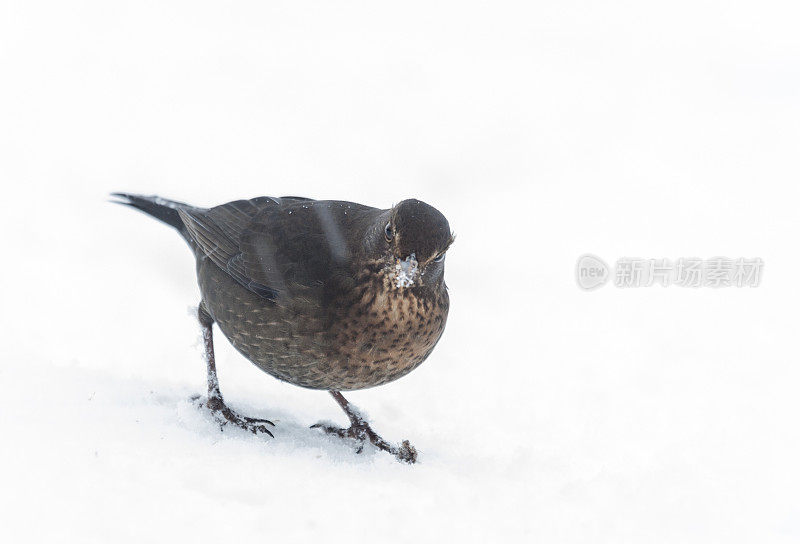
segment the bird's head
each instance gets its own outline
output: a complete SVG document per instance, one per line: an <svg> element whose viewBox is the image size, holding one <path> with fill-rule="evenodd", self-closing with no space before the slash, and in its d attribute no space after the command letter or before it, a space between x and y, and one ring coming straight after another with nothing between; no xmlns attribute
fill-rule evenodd
<svg viewBox="0 0 800 544"><path fill-rule="evenodd" d="M421 284L434 285L440 283L443 277L445 254L454 239L447 220L442 213L424 202L414 199L407 199L394 206L383 218L381 226L387 262L392 274L392 285L397 288L405 288Z"/></svg>

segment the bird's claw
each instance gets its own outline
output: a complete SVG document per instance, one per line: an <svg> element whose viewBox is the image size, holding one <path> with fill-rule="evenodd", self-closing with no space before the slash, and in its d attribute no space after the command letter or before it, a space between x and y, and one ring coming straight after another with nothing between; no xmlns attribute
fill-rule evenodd
<svg viewBox="0 0 800 544"><path fill-rule="evenodd" d="M274 427L275 425L271 420L265 419L248 417L246 416L242 416L244 420L245 420L250 423L265 423Z"/></svg>
<svg viewBox="0 0 800 544"><path fill-rule="evenodd" d="M343 438L353 439L357 441L356 453L359 454L363 452L364 444L368 441L378 448L391 454L401 461L411 464L416 463L418 455L417 451L406 439L402 442L399 448L389 443L372 430L370 426L364 422L352 425L348 428L341 428L321 423L314 424L310 428L318 428L329 434L333 434Z"/></svg>
<svg viewBox="0 0 800 544"><path fill-rule="evenodd" d="M409 440L403 440L395 455L399 460L405 462L409 464L414 464L417 460L418 454L416 448L410 444Z"/></svg>
<svg viewBox="0 0 800 544"><path fill-rule="evenodd" d="M215 420L220 426L220 430L224 430L225 426L230 423L240 428L251 432L254 434L264 433L274 438L273 433L264 425L276 426L273 422L266 419L254 418L240 415L226 405L221 397L212 396L203 402L198 394L190 398L199 404L200 407L208 408L211 412Z"/></svg>

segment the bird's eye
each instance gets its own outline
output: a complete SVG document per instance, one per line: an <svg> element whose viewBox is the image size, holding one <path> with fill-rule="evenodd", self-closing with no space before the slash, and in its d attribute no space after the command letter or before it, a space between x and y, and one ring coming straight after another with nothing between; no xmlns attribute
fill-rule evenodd
<svg viewBox="0 0 800 544"><path fill-rule="evenodd" d="M391 223L387 223L384 230L386 241L389 242L392 240L393 234L391 226Z"/></svg>
<svg viewBox="0 0 800 544"><path fill-rule="evenodd" d="M438 263L444 261L446 253L445 251L444 253L442 253L435 258L432 261Z"/></svg>

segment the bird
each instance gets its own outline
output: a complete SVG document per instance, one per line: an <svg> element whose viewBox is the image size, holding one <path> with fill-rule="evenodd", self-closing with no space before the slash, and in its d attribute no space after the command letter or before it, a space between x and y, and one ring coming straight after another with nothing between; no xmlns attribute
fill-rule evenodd
<svg viewBox="0 0 800 544"><path fill-rule="evenodd" d="M386 210L352 202L294 197L259 197L203 208L165 198L113 192L114 202L139 210L176 229L195 255L197 279L201 295L197 315L202 330L208 389L207 398L195 397L199 405L209 410L221 428L229 424L274 438L271 420L243 416L226 404L221 393L214 355L213 328L214 323L238 352L270 376L300 387L328 391L350 420L348 429L320 423L311 426L330 434L354 440L359 454L367 442L405 462L416 463L419 453L406 439L396 446L375 433L364 416L342 393L386 384L408 374L428 358L443 335L451 302L444 278L445 256L455 238L445 217L438 209L417 199L406 199Z"/></svg>

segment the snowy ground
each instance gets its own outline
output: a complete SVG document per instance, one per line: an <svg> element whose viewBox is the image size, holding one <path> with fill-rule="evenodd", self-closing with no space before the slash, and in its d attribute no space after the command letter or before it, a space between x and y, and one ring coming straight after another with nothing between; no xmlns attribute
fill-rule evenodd
<svg viewBox="0 0 800 544"><path fill-rule="evenodd" d="M2 366L0 528L15 541L104 542L258 540L279 542L338 541L731 542L797 542L800 536L797 313L799 256L800 37L793 2L530 3L218 2L62 2L5 1L0 18L0 179L3 185ZM262 374L219 338L218 361L223 392L236 409L276 421L275 440L219 429L187 399L205 387L198 329L188 309L199 301L190 254L175 233L147 217L104 202L112 190L152 193L204 205L263 194L348 199L384 207L414 195L446 213L458 237L446 261L452 313L441 345L421 368L396 383L350 395L388 440L409 439L421 452L420 464L409 467L373 450L356 456L351 447L307 428L319 419L346 421L327 394L294 388ZM760 257L766 262L762 285L756 289L605 288L589 293L577 289L573 273L576 258L587 251L605 258Z"/></svg>

